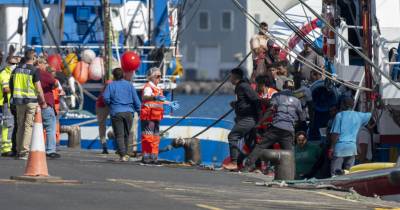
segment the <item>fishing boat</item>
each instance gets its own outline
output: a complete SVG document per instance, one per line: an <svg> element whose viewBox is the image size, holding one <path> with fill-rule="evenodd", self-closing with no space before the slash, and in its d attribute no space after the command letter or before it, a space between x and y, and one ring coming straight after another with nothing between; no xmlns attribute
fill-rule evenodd
<svg viewBox="0 0 400 210"><path fill-rule="evenodd" d="M340 0L335 1L325 0L311 0L307 1L299 0L299 4L286 11L281 11L273 6L273 1L265 1L274 12L282 16L271 28L271 34L283 49L292 51L282 53L284 57L288 55L296 57L301 50L302 42L309 42L326 60L325 70L332 76L324 81L318 81L312 84L310 88L313 93L313 102L317 106L315 120L319 122L315 129L318 133L314 138L321 140L324 135L317 130L325 126L324 113L330 105L338 102L340 96L344 91L331 84L339 81L346 86L345 90L354 92L354 98L357 103L354 109L361 111L376 111L380 114L377 120L378 134L374 135L373 145L377 145L375 159L384 162L398 162L398 149L400 140L399 101L399 85L396 70L400 60L394 55L398 49L400 38L397 32L400 28L400 24L396 21L400 15L400 2L380 0L381 1L367 0L352 1ZM311 183L330 184L345 189L353 189L360 194L366 196L379 196L385 199L399 201L399 164L393 164L389 167L384 163L377 163L358 166L365 169L357 172L322 180L312 180ZM328 93L332 97L325 97ZM323 95L317 93L322 91ZM386 167L375 167L378 165Z"/></svg>
<svg viewBox="0 0 400 210"><path fill-rule="evenodd" d="M271 4L270 9L280 13L277 18L269 18L270 34L282 50L281 56L294 61L304 42L309 42L319 53L327 58L327 76L332 82L319 81L311 85L312 92L319 93L313 100L317 104L319 123L313 128L316 140L324 139L320 131L327 122L323 117L329 105L338 102L341 92L334 83L342 83L347 85L347 90L354 89L358 110L365 111L377 108L381 113L378 122L379 135L375 135L376 143L379 143L377 159L384 162L397 160L400 135L399 123L400 101L397 78L392 78L393 66L400 65L400 58L389 58L389 51L398 45L400 38L397 32L400 28L400 24L396 22L400 17L400 3L388 0L361 0L357 1L337 0L289 0L273 8L273 1L262 1ZM41 0L0 0L0 10L4 15L0 19L6 25L0 33L1 48L6 55L13 48L22 51L25 46L33 47L40 53L59 54L64 58L68 52L79 52L90 49L99 56L107 54L110 59L103 60L110 64L113 59L118 66L122 55L127 50L134 51L140 58L140 65L131 80L140 93L143 86L147 69L152 66L162 66L163 76L161 86L169 99L173 100L173 91L179 80L179 72L176 71L180 56L177 32L179 25L179 10L182 2L177 0L157 0L156 4L150 0L110 0L106 1L92 0ZM207 165L219 166L229 155L227 136L233 123L220 119L183 116L174 116L169 108L165 107L165 116L161 123L161 131L165 131L160 144L160 148L170 145L172 140L178 138L190 138L199 134L202 164ZM68 85L73 87L66 99L70 111L61 117L60 122L64 126L79 125L81 130L80 146L84 149L100 149L97 122L94 114L95 100L104 82L103 77L101 81L89 81L84 84L69 81ZM394 168L363 172L337 178L335 183L346 188L353 187L362 194L369 196L375 195L386 196L397 194L397 167ZM174 149L160 154L162 159L179 162L184 161L184 149ZM135 121L135 137L132 143L140 153L140 125ZM68 136L63 133L60 145L68 145ZM113 140L108 138L108 147L113 148ZM324 101L329 93L328 103Z"/></svg>
<svg viewBox="0 0 400 210"><path fill-rule="evenodd" d="M65 59L70 52L75 53L79 60L84 59L84 51L98 57L103 57L105 67L97 64L96 75L100 72L101 78L82 78L89 81L80 82L80 78L72 77L69 62L63 72L68 79L63 88L68 89L65 100L69 110L61 116L60 121L61 126L79 126L81 135L79 144L82 149L101 149L98 133L98 124L94 114L95 102L109 71L112 67L119 66L124 52L128 51L136 53L139 58L135 61L140 63L131 80L140 95L146 80L146 74L148 69L153 66L161 67L163 71L163 77L160 85L169 100L173 100L173 92L181 75L180 57L178 41L178 20L182 6L182 1L172 0L159 0L155 1L147 0L62 0L58 1L26 0L7 1L0 0L0 11L5 15L0 18L4 24L4 30L0 31L1 49L4 54L18 52L22 53L25 47L34 48L38 54L43 53L50 55L56 54ZM161 131L167 130L163 135L160 148L170 145L172 139L192 137L210 125L214 123L216 125L197 136L200 140L202 164L218 166L228 156L227 135L232 126L232 122L223 120L215 123L216 119L186 116L184 120L178 116L174 116L169 107L165 107L165 115L160 127ZM166 160L180 162L184 161L184 149L175 149L160 154L160 158ZM135 136L130 145L136 145L133 152L140 152L140 125L137 121L136 115L134 124ZM60 145L71 145L67 133L62 133ZM107 139L108 148L114 149L113 139ZM107 119L108 133L111 129L111 122Z"/></svg>

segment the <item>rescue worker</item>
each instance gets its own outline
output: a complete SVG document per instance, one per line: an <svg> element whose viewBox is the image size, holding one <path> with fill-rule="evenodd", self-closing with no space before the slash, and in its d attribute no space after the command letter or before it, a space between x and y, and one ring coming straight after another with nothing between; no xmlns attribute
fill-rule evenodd
<svg viewBox="0 0 400 210"><path fill-rule="evenodd" d="M34 50L30 49L25 52L24 59L24 63L20 65L12 72L10 82L10 87L12 95L12 103L16 105L17 119L17 136L16 140L17 146L17 158L26 160L28 156L32 135L32 130L36 109L39 104L42 109L46 109L47 107L40 81L39 71L33 65L36 60L36 55Z"/></svg>
<svg viewBox="0 0 400 210"><path fill-rule="evenodd" d="M253 171L255 162L260 156L264 149L268 149L275 143L279 143L281 150L293 150L294 138L295 126L295 122L298 121L305 123L305 118L303 114L300 100L293 96L292 93L294 89L294 82L291 80L289 80L284 82L284 90L278 93L274 94L270 101L269 109L262 119L260 120L261 122L270 117L273 112L273 117L272 124L262 136L262 140L258 143L250 154L243 170L244 171Z"/></svg>
<svg viewBox="0 0 400 210"><path fill-rule="evenodd" d="M371 117L371 113L365 113L354 111L352 111L354 103L354 99L348 97L343 99L342 106L342 111L337 114L336 115L332 125L330 137L331 143L330 147L328 151L328 157L331 158L331 176L343 174L343 170L349 170L354 164L357 153L357 142L356 138L360 128L367 125Z"/></svg>
<svg viewBox="0 0 400 210"><path fill-rule="evenodd" d="M104 92L104 100L106 104L110 107L110 112L113 130L117 144L117 150L120 157L120 162L125 162L129 161L129 156L127 155L128 145L130 137L130 130L132 126L133 120L133 116L134 112L139 113L141 104L136 90L132 84L128 81L124 80L124 71L120 68L115 68L112 72L114 81L107 85Z"/></svg>
<svg viewBox="0 0 400 210"><path fill-rule="evenodd" d="M0 124L2 133L1 138L1 149L0 147L1 156L12 156L12 136L14 125L14 117L11 112L10 107L10 98L11 94L10 92L9 83L12 71L16 68L18 61L16 57L7 57L7 65L0 73L0 104L2 111L1 118L2 124Z"/></svg>
<svg viewBox="0 0 400 210"><path fill-rule="evenodd" d="M140 115L141 123L141 134L142 153L143 157L142 159L142 163L147 164L158 164L158 158L160 138L159 133L160 122L163 118L164 111L163 106L165 104L169 104L174 109L180 108L178 102L167 102L167 100L163 93L162 89L158 85L162 77L160 68L152 67L148 72L148 82L144 86L142 97L142 106Z"/></svg>
<svg viewBox="0 0 400 210"><path fill-rule="evenodd" d="M250 43L250 47L252 51L253 65L253 72L251 76L252 83L255 79L258 75L265 74L266 68L266 54L268 49L267 46L267 42L269 38L265 33L268 31L268 24L264 22L261 22L259 26L260 28L259 33L258 33L251 38Z"/></svg>
<svg viewBox="0 0 400 210"><path fill-rule="evenodd" d="M223 168L230 170L236 170L238 167L238 159L240 152L239 143L242 138L247 134L252 131L256 124L258 118L259 112L259 101L257 93L253 90L248 82L244 76L244 71L240 68L235 68L231 70L230 82L235 86L236 101L232 101L230 104L235 111L236 116L235 120L235 124L228 136L229 147L230 151L230 157L231 161L223 165Z"/></svg>

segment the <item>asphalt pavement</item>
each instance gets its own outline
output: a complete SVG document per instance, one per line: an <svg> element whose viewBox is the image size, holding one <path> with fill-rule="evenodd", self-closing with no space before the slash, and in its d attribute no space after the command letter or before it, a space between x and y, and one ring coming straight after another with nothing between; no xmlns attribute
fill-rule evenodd
<svg viewBox="0 0 400 210"><path fill-rule="evenodd" d="M171 164L160 166L143 166L135 161L124 163L116 162L117 157L113 155L102 155L97 151L85 151L63 148L61 152L61 159L47 161L50 175L61 177L66 180L76 180L80 182L63 184L55 183L47 184L10 180L10 176L18 176L23 174L26 161L9 158L0 158L0 199L1 209L16 209L21 210L30 209L82 209L86 210L117 209L209 209L213 210L228 209L280 209L284 210L298 209L390 209L400 205L392 202L387 202L374 198L367 198L345 192L322 190L302 190L286 188L257 186L256 183L263 181L271 181L270 177L258 174L243 174L205 169L198 167L190 167L177 164Z"/></svg>

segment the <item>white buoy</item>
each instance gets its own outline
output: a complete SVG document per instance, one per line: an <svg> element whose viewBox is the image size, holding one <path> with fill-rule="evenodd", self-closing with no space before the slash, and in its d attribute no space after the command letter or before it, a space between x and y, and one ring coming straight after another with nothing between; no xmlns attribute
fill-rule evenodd
<svg viewBox="0 0 400 210"><path fill-rule="evenodd" d="M105 74L104 67L103 59L100 57L96 57L92 62L90 65L89 70L89 78L92 80L100 80L104 75Z"/></svg>
<svg viewBox="0 0 400 210"><path fill-rule="evenodd" d="M90 49L85 49L87 50L82 51L81 56L82 61L84 61L84 62L89 64L93 62L92 61L96 58L96 55L94 51Z"/></svg>

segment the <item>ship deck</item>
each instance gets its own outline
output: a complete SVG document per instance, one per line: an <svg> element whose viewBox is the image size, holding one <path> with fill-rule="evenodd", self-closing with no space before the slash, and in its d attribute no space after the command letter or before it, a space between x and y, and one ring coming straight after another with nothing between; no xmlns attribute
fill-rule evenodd
<svg viewBox="0 0 400 210"><path fill-rule="evenodd" d="M243 174L220 171L215 171L177 165L151 166L142 166L136 162L120 163L109 160L116 159L115 155L100 155L98 151L89 151L75 150L63 148L61 152L61 159L47 161L50 174L68 180L77 180L82 183L61 184L57 183L46 184L9 180L10 176L22 175L25 167L25 161L8 158L0 158L0 201L2 209L83 209L87 210L94 209L208 209L216 210L221 209L308 209L390 209L400 206L399 203L383 201L376 198L368 198L344 192L325 190L303 190L275 187L256 186L256 182L272 180L266 176L254 174Z"/></svg>

